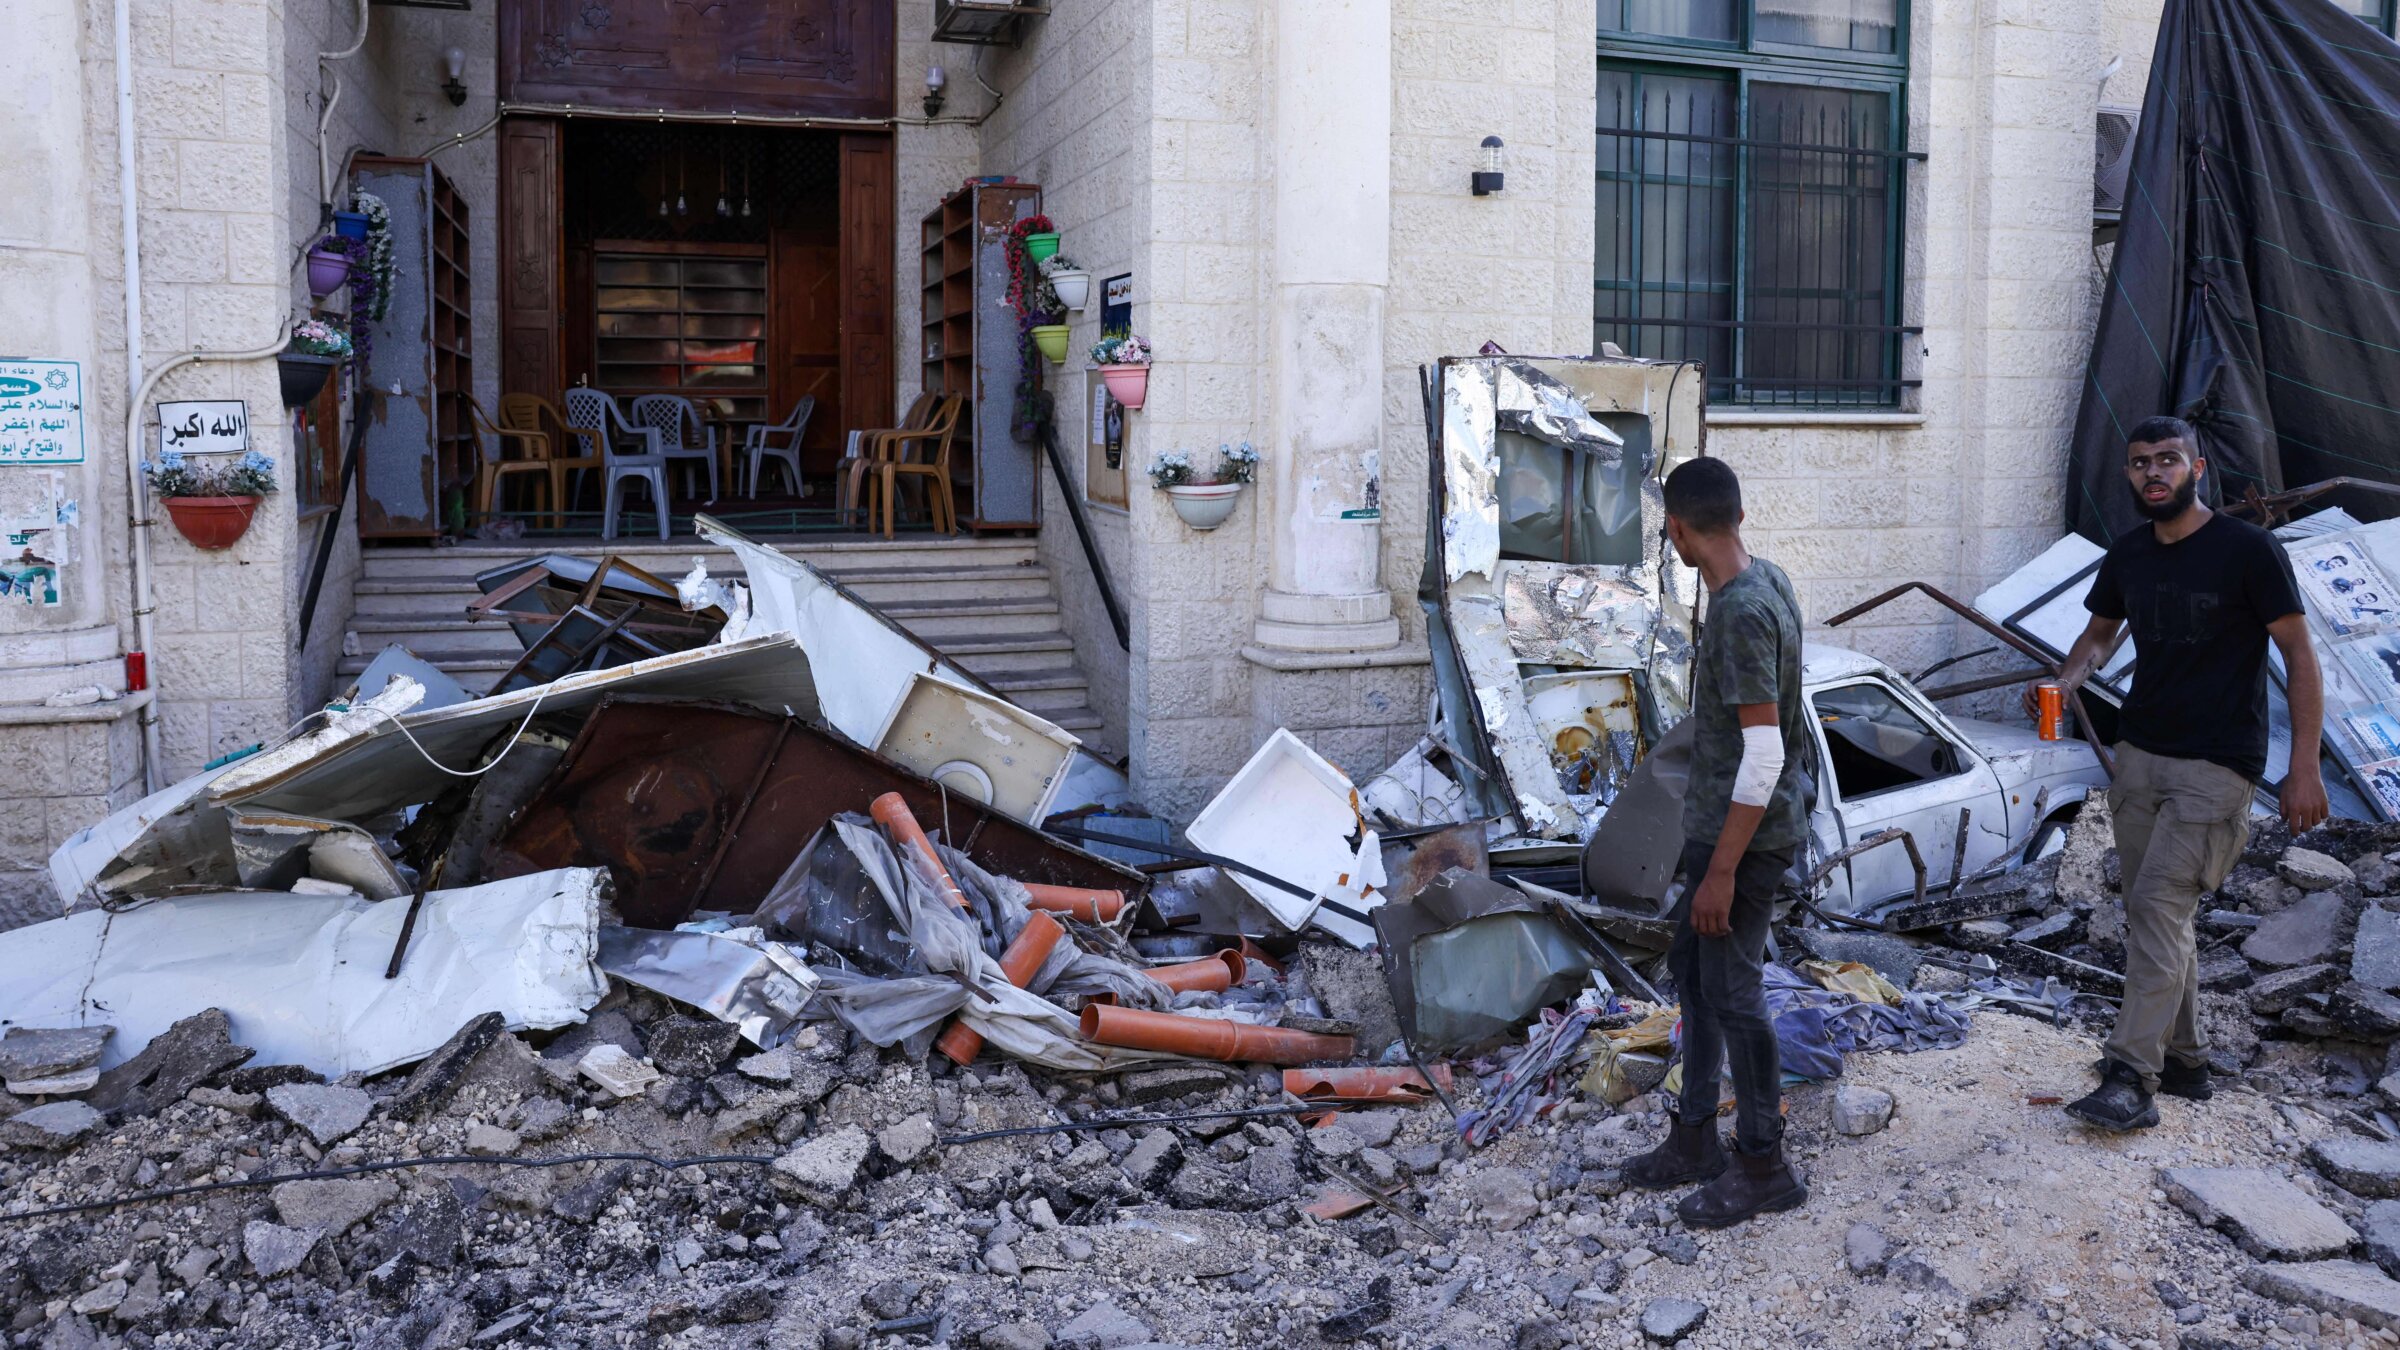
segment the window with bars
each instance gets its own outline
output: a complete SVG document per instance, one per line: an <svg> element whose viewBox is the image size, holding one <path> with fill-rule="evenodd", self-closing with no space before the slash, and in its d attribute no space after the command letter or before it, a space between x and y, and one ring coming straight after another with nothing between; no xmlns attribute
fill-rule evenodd
<svg viewBox="0 0 2400 1350"><path fill-rule="evenodd" d="M1740 406L1895 407L1914 384L1903 372L1902 273L1906 170L1913 157L1904 148L1905 11L1887 0L1601 0L1596 172L1595 338L1637 355L1704 363L1712 402Z"/></svg>

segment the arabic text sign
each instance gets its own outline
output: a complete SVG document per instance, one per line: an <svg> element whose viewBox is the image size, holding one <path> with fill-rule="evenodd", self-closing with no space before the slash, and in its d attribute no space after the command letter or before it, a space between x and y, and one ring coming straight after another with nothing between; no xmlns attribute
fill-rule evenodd
<svg viewBox="0 0 2400 1350"><path fill-rule="evenodd" d="M161 449L184 454L241 453L251 449L245 401L239 400L161 402L159 406Z"/></svg>
<svg viewBox="0 0 2400 1350"><path fill-rule="evenodd" d="M83 402L79 362L0 358L0 465L80 463L85 459Z"/></svg>

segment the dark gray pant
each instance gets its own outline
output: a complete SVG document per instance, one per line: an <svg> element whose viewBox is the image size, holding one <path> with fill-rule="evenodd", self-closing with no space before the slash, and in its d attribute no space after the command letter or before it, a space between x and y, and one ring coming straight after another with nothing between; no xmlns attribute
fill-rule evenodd
<svg viewBox="0 0 2400 1350"><path fill-rule="evenodd" d="M1750 850L1737 865L1728 936L1700 936L1689 923L1690 902L1709 866L1716 841L1688 841L1679 866L1686 886L1673 914L1677 929L1667 958L1681 1003L1683 1075L1679 1114L1687 1125L1712 1121L1719 1105L1719 1066L1729 1061L1736 1097L1736 1143L1746 1152L1765 1152L1782 1134L1779 1048L1764 998L1762 969L1774 895L1797 850Z"/></svg>

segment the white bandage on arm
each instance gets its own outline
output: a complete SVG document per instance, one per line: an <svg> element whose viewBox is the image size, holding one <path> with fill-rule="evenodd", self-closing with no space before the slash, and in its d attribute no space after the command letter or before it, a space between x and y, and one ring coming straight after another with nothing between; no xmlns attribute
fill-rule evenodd
<svg viewBox="0 0 2400 1350"><path fill-rule="evenodd" d="M1743 753L1737 767L1731 797L1734 803L1763 807L1769 804L1785 761L1785 749L1780 727L1775 725L1742 727Z"/></svg>

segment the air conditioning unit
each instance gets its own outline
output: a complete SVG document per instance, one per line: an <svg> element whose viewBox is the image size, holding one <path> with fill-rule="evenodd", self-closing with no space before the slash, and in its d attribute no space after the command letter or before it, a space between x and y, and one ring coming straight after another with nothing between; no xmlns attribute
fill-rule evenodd
<svg viewBox="0 0 2400 1350"><path fill-rule="evenodd" d="M2129 170L2141 114L2139 107L2103 104L2098 111L2095 145L2094 218L2098 224L2113 224L2120 218L2127 190Z"/></svg>

